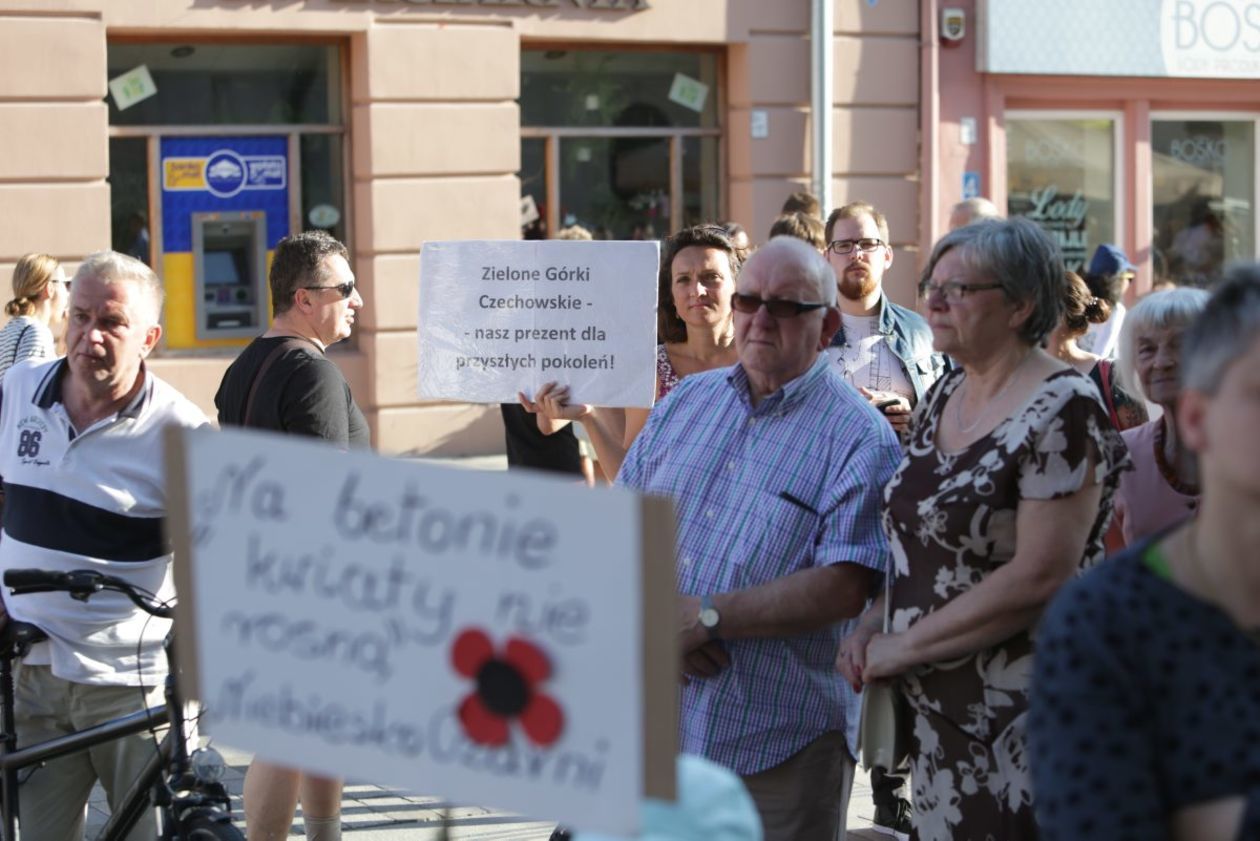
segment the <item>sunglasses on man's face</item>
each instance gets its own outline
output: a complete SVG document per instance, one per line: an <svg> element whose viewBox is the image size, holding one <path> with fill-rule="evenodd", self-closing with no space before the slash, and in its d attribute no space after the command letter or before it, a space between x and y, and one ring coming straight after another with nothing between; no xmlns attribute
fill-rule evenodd
<svg viewBox="0 0 1260 841"><path fill-rule="evenodd" d="M355 280L340 284L331 286L304 286L303 289L310 290L336 290L342 299L349 298L355 289Z"/></svg>
<svg viewBox="0 0 1260 841"><path fill-rule="evenodd" d="M803 313L826 307L825 303L802 302L780 299L766 300L757 296L740 293L735 293L732 297L732 305L736 311L747 314L754 314L764 305L770 315L780 319L796 317Z"/></svg>

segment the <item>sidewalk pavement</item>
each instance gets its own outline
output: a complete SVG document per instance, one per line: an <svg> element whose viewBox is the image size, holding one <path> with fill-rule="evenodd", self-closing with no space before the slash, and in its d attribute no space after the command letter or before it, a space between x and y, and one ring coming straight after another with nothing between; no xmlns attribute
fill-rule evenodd
<svg viewBox="0 0 1260 841"><path fill-rule="evenodd" d="M441 841L441 827L444 820L450 823L449 841L547 841L554 825L548 822L527 821L501 810L471 806L451 806L438 797L415 795L367 784L347 783L342 807L343 837L348 841ZM868 775L859 770L855 777L848 816L848 841L890 841L892 837L870 829L874 811ZM237 827L244 827L241 791L250 754L220 748L229 766L224 778L232 798L232 811ZM108 816L108 806L102 789L97 785L90 800L86 838L95 838ZM289 837L304 838L300 810Z"/></svg>

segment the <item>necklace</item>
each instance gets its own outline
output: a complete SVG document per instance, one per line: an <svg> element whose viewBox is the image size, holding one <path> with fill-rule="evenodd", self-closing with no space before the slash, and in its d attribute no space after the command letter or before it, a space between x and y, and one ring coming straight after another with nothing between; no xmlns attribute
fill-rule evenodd
<svg viewBox="0 0 1260 841"><path fill-rule="evenodd" d="M968 382L965 378L960 387L954 409L955 422L960 433L965 436L972 432L986 416L989 408L996 404L1015 382L1020 371L1031 355L1031 349L1025 355L1018 365L1011 371L1002 387L990 398L986 407L981 410L973 422L968 425L964 425L962 419L962 405L965 394L961 391L968 386Z"/></svg>
<svg viewBox="0 0 1260 841"><path fill-rule="evenodd" d="M1199 488L1182 481L1175 467L1169 463L1165 455L1166 433L1165 421L1160 423L1156 428L1154 438L1154 456L1156 465L1161 475L1171 488L1182 495L1190 497L1198 497L1200 492Z"/></svg>

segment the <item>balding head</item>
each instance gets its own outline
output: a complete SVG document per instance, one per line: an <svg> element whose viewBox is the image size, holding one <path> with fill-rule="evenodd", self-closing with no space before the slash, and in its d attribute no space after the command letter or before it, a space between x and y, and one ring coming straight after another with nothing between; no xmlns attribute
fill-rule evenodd
<svg viewBox="0 0 1260 841"><path fill-rule="evenodd" d="M952 209L949 220L949 230L955 230L985 219L996 218L1001 218L1001 214L997 206L987 198L979 197L973 197L957 203Z"/></svg>
<svg viewBox="0 0 1260 841"><path fill-rule="evenodd" d="M836 285L830 267L819 252L800 239L788 236L775 236L750 257L740 274L740 282L736 286L742 290L742 281L750 269L756 272L777 271L786 271L788 267L795 267L799 274L808 284L799 300L818 301L834 307L836 300Z"/></svg>
<svg viewBox="0 0 1260 841"><path fill-rule="evenodd" d="M754 404L808 371L839 326L839 314L835 307L836 287L831 269L818 252L802 241L791 237L776 237L756 252L740 271L734 303L735 339L741 365L748 377L750 398ZM770 314L772 306L779 314Z"/></svg>

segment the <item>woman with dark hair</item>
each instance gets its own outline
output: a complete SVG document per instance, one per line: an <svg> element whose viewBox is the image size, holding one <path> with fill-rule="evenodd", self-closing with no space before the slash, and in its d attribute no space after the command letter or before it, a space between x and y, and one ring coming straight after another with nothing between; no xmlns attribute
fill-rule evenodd
<svg viewBox="0 0 1260 841"><path fill-rule="evenodd" d="M1064 268L1058 248L1036 224L1019 216L1006 221L986 220L952 231L936 244L920 282L935 350L949 355L958 367L936 382L912 415L907 454L885 489L884 527L892 549L893 581L841 645L836 668L855 686L890 678L910 708L910 752L915 837L923 841L990 838L1019 841L1036 838L1025 746L1025 728L1036 619L1059 587L1104 556L1102 540L1125 451L1093 387L1085 377L1040 349L1045 336L1062 321ZM891 598L891 631L882 633L885 600Z"/></svg>
<svg viewBox="0 0 1260 841"><path fill-rule="evenodd" d="M1062 321L1051 333L1047 341L1047 350L1057 358L1091 378L1101 394L1113 426L1121 431L1146 423L1149 418L1144 405L1133 398L1120 383L1116 367L1111 360L1083 350L1078 346L1078 339L1085 334L1090 325L1105 323L1111 315L1112 307L1107 300L1094 296L1085 283L1076 273L1068 271L1065 275L1064 301L1065 309Z"/></svg>
<svg viewBox="0 0 1260 841"><path fill-rule="evenodd" d="M732 365L737 361L731 300L740 263L739 252L724 228L716 225L700 225L684 229L666 240L659 271L657 373L656 402L662 401L683 376ZM552 382L545 384L531 399L518 395L526 410L537 413L540 430L549 435L571 421L581 421L589 434L597 454L601 470L610 481L615 477L627 450L645 424L650 410L637 408L621 410L599 409L588 404L570 404L568 386Z"/></svg>
<svg viewBox="0 0 1260 841"><path fill-rule="evenodd" d="M1239 270L1219 288L1189 327L1180 331L1180 395L1172 409L1180 437L1197 457L1201 498L1197 513L1184 523L1149 537L1064 588L1049 608L1039 628L1029 721L1029 752L1035 786L1037 819L1043 841L1110 841L1114 839L1228 841L1260 838L1260 555L1260 441L1254 433L1260 421L1260 266Z"/></svg>

